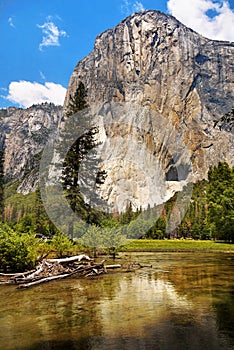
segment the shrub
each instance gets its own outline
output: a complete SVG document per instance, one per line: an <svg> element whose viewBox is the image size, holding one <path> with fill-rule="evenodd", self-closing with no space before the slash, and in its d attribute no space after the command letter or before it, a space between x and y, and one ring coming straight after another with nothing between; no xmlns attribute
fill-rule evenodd
<svg viewBox="0 0 234 350"><path fill-rule="evenodd" d="M6 225L0 224L0 269L5 271L9 270L14 271L21 271L33 268L35 265L37 257L37 246L36 248L37 241L33 235L26 233L18 233L5 224Z"/></svg>

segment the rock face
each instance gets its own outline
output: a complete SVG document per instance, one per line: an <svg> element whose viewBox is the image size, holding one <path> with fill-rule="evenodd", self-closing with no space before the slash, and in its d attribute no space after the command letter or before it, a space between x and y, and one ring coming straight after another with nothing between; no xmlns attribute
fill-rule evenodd
<svg viewBox="0 0 234 350"><path fill-rule="evenodd" d="M106 31L97 37L93 52L77 64L71 77L65 102L66 108L71 94L72 96L81 80L88 89L88 98L91 108L96 109L95 120L101 131L103 167L107 170L108 177L101 189L101 194L114 209L123 210L128 200L137 207L161 202L188 182L206 178L209 167L223 160L233 165L234 153L233 132L213 127L215 122L232 109L234 94L234 43L209 40L189 29L172 17L157 11L145 11L128 17L114 28Z"/></svg>
<svg viewBox="0 0 234 350"><path fill-rule="evenodd" d="M225 125L220 130L218 120L233 108L234 88L234 43L214 41L205 38L184 26L173 17L156 11L145 11L128 17L114 28L106 31L97 37L94 49L88 56L78 63L71 77L65 102L65 110L80 81L84 83L88 90L88 100L93 121L99 128L99 150L103 167L107 173L107 178L99 190L101 196L112 210L123 211L130 202L134 208L162 203L189 182L193 182L206 178L209 167L223 160L233 165L234 153L233 130ZM54 140L58 126L62 128L66 123L66 119L62 118L62 107L57 107L51 104L42 104L25 109L10 108L0 111L1 144L5 147L5 171L7 179L19 181L18 191L24 193L34 190L38 179L38 170L40 157L48 139ZM54 153L54 160L59 162L58 154ZM51 169L51 177L56 176L56 171Z"/></svg>
<svg viewBox="0 0 234 350"><path fill-rule="evenodd" d="M58 121L61 117L63 107L45 103L40 105L35 105L25 110L23 109L11 107L9 108L0 110L0 119L1 141L2 147L5 147L5 173L7 180L12 180L19 181L18 191L25 194L31 191L35 190L38 180L38 172L40 157L45 145L47 142L49 137L52 138L57 129Z"/></svg>

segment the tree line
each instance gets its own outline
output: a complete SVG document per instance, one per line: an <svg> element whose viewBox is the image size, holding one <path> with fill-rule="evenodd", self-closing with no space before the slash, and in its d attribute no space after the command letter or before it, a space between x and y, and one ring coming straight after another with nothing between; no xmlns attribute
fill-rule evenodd
<svg viewBox="0 0 234 350"><path fill-rule="evenodd" d="M89 113L87 99L87 91L81 81L74 95L70 97L70 102L65 116L68 120L72 115L77 114L86 129L72 145L67 154L63 165L62 182L64 193L73 211L78 212L85 225L79 224L78 228L80 241L84 246L93 248L94 256L98 247L103 246L114 256L118 247L124 244L124 238L137 238L166 239L181 238L222 240L228 242L233 242L234 237L234 168L225 163L220 163L209 170L207 179L194 184L191 198L188 209L185 215L177 202L178 193L161 206L148 207L143 211L141 207L134 211L130 200L123 213L106 213L92 207L92 200L97 201L97 198L90 197L90 202L86 202L81 192L79 181L81 175L80 168L82 163L89 164L96 174L96 187L104 183L107 173L101 168L95 152L97 144L96 137L98 130L92 123ZM70 233L70 239L57 229L48 217L41 199L39 190L26 196L9 193L4 198L4 191L7 192L10 188L9 184L4 184L3 166L4 162L4 148L0 152L0 218L2 223L0 227L0 268L6 268L12 264L20 270L22 261L30 267L35 260L35 256L40 252L41 256L51 249L61 256L69 250L79 248L79 243L76 247L73 239L74 224L71 222ZM175 220L181 223L170 230L169 223L172 212ZM69 128L64 128L62 140L69 139ZM47 246L41 243L46 236ZM229 113L225 118L225 122L230 119ZM91 224L87 230L85 223ZM91 150L93 157L88 157ZM85 109L86 113L78 114Z"/></svg>

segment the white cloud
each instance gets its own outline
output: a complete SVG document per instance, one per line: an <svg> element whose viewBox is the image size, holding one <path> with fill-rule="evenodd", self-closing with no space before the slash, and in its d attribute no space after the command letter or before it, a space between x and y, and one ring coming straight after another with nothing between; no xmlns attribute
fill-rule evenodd
<svg viewBox="0 0 234 350"><path fill-rule="evenodd" d="M13 22L13 18L11 17L9 17L8 20L9 25L13 28L15 28L15 26Z"/></svg>
<svg viewBox="0 0 234 350"><path fill-rule="evenodd" d="M51 21L56 20L62 21L62 19L59 15L55 14L57 15L52 15L54 16L50 15L46 17L47 22Z"/></svg>
<svg viewBox="0 0 234 350"><path fill-rule="evenodd" d="M133 4L133 8L135 12L137 12L144 11L145 10L144 5L139 1L137 1Z"/></svg>
<svg viewBox="0 0 234 350"><path fill-rule="evenodd" d="M187 26L191 28L206 37L212 39L221 40L234 41L234 11L230 7L229 1L223 0L168 0L167 5L169 12L175 17ZM212 13L212 16L209 15Z"/></svg>
<svg viewBox="0 0 234 350"><path fill-rule="evenodd" d="M31 105L46 102L50 103L51 102L57 105L63 105L66 93L66 89L62 85L53 83L51 82L47 82L43 85L36 82L22 81L17 82L11 82L9 86L9 92L6 98L8 100L19 105L24 108L30 107Z"/></svg>
<svg viewBox="0 0 234 350"><path fill-rule="evenodd" d="M53 46L60 46L59 39L61 37L66 37L67 35L67 33L63 30L59 30L57 26L51 21L47 21L42 25L38 25L37 24L38 28L42 29L43 36L42 41L39 46L39 49L42 51L44 47ZM47 19L51 18L52 17L48 17Z"/></svg>
<svg viewBox="0 0 234 350"><path fill-rule="evenodd" d="M137 12L144 11L145 9L143 4L139 1L123 0L121 7L121 12L126 16L127 16L135 12Z"/></svg>

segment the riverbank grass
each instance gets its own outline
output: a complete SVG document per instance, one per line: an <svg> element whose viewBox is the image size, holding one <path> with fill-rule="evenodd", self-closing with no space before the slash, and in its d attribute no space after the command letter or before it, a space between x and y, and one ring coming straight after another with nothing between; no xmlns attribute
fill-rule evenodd
<svg viewBox="0 0 234 350"><path fill-rule="evenodd" d="M133 252L143 252L166 251L170 251L174 252L185 251L207 251L216 252L220 251L229 252L234 252L234 245L232 244L217 242L212 241L192 240L148 240L142 239L144 240L130 240L122 249L122 251Z"/></svg>

